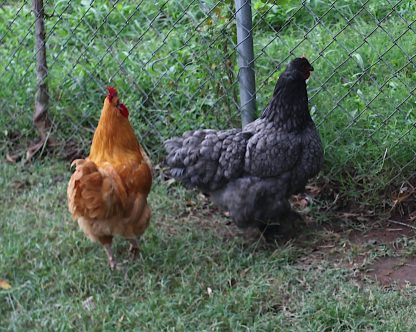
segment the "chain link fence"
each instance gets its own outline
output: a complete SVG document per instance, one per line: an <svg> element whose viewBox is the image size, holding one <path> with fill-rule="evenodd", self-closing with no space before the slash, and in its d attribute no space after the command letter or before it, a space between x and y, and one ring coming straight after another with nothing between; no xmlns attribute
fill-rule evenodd
<svg viewBox="0 0 416 332"><path fill-rule="evenodd" d="M46 55L48 68L49 117L52 123L51 134L68 158L87 151L101 110L106 85L115 85L124 103L129 107L133 124L140 139L155 163L163 158L162 142L167 138L195 128L226 128L240 126L236 10L234 1L188 0L145 1L75 0L59 1L45 0ZM308 84L311 112L324 141L326 162L323 174L332 180L360 190L363 195L387 187L414 186L416 163L415 58L416 32L416 6L411 0L339 0L277 1L251 0L257 117L270 99L276 80L290 59L304 54L316 68ZM34 28L35 24L31 1L3 1L0 11L1 20L0 27L0 69L2 112L0 124L3 153L9 153L36 136L32 121L36 83L36 56L39 51L35 46Z"/></svg>

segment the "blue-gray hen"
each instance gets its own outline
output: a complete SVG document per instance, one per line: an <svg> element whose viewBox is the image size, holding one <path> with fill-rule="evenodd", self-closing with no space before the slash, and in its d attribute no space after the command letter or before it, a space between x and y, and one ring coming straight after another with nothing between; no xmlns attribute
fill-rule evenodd
<svg viewBox="0 0 416 332"><path fill-rule="evenodd" d="M219 130L198 130L185 133L183 136L170 139L164 143L167 154L166 160L172 176L188 187L196 187L209 195L214 203L229 211L231 217L239 227L256 226L262 231L267 239L273 239L277 236L293 231L294 222L300 216L292 210L288 198L292 195L303 191L308 180L319 172L323 161L323 152L320 138L309 112L306 82L313 68L305 57L293 59L278 79L272 99L260 118L241 129Z"/></svg>

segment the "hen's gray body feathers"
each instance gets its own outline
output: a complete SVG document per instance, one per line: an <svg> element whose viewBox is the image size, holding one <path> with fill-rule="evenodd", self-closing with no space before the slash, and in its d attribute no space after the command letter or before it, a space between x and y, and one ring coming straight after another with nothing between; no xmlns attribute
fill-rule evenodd
<svg viewBox="0 0 416 332"><path fill-rule="evenodd" d="M230 215L239 226L267 224L278 219L284 219L292 215L288 199L290 195L303 191L307 180L318 173L322 164L323 154L320 139L309 113L307 102L306 84L304 78L300 79L298 71L289 71L290 67L279 79L272 100L260 118L241 129L217 130L200 130L188 132L181 137L173 138L165 142L165 148L167 152L167 163L171 170L172 175L187 186L196 187L210 195L215 203L230 211Z"/></svg>
<svg viewBox="0 0 416 332"><path fill-rule="evenodd" d="M233 129L224 131L204 130L200 130L186 133L181 137L172 139L165 142L165 147L168 152L168 163L171 169L172 176L181 180L185 185L197 187L205 191L210 191L215 190L221 187L231 179L236 178L242 174L244 169L244 158L247 142L250 134L244 133L238 129Z"/></svg>

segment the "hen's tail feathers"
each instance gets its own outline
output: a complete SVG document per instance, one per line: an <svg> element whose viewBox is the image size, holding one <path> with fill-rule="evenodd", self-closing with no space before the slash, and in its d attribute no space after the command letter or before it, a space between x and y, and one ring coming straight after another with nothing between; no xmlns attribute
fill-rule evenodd
<svg viewBox="0 0 416 332"><path fill-rule="evenodd" d="M69 210L74 218L82 216L91 219L101 219L108 218L117 213L119 214L126 210L127 194L122 181L118 174L114 171L110 165L106 167L98 168L94 162L80 159L74 161L71 166L76 165L75 173L72 175L67 189L68 203Z"/></svg>

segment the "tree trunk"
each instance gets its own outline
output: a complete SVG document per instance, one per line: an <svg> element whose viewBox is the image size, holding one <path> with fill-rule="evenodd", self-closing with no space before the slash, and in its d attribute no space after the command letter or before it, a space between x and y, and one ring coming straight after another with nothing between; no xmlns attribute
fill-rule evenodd
<svg viewBox="0 0 416 332"><path fill-rule="evenodd" d="M51 126L48 115L49 98L47 80L48 72L46 56L46 49L44 17L44 9L43 0L33 0L33 8L35 16L35 30L36 50L37 68L36 66L37 80L37 90L35 98L35 111L33 115L33 122L40 136L40 141L30 146L27 155L27 159L29 159L47 143L48 135Z"/></svg>

